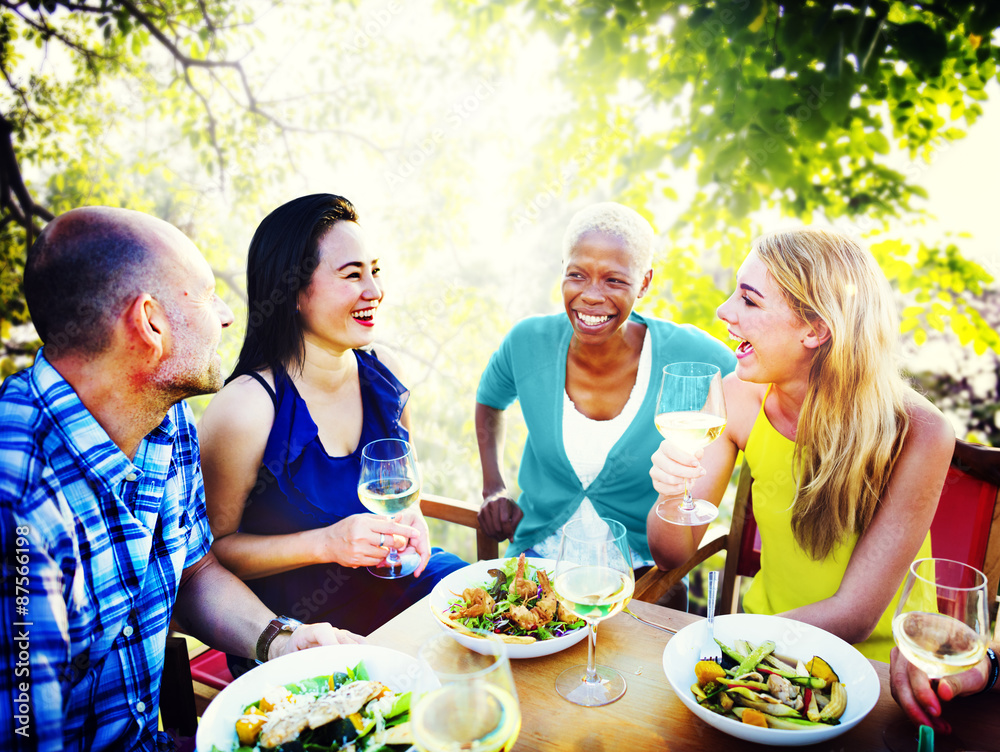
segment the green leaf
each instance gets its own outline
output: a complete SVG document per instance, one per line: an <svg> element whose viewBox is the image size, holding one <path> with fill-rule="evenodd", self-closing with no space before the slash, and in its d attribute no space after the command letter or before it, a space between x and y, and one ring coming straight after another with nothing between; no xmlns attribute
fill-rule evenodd
<svg viewBox="0 0 1000 752"><path fill-rule="evenodd" d="M877 153L882 154L888 154L890 150L890 145L888 139L879 131L873 131L866 134L866 142L871 149Z"/></svg>

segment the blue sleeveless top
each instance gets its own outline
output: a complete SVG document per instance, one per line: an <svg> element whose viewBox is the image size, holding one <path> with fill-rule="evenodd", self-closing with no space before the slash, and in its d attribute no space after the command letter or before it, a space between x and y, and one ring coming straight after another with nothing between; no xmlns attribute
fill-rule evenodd
<svg viewBox="0 0 1000 752"><path fill-rule="evenodd" d="M359 502L357 491L362 449L368 442L383 438L409 439L407 430L399 422L409 392L373 354L356 350L363 414L362 436L355 450L345 457L328 456L319 438L317 426L290 378L282 370L274 374L275 417L255 487L248 497L239 531L259 535L286 534L328 526L356 513L369 513ZM308 623L328 621L334 625L365 635L431 591L438 579L466 564L456 556L434 548L431 559L419 578L407 577L397 580L383 580L373 576L364 568L353 569L333 562L309 566L248 581L247 585L273 611Z"/></svg>

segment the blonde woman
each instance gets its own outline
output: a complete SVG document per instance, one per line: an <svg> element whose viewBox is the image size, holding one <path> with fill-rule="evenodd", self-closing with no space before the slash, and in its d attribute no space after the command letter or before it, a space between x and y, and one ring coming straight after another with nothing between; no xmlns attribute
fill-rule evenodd
<svg viewBox="0 0 1000 752"><path fill-rule="evenodd" d="M680 494L685 479L694 479L694 494L719 503L741 449L752 471L754 512L762 538L762 568L743 600L743 608L750 613L777 613L819 626L858 646L865 655L887 662L892 644L891 617L907 567L917 557L930 555L929 529L954 448L954 433L939 411L905 384L897 365L898 324L889 285L871 254L845 235L816 228L771 233L756 240L738 274L736 291L717 311L738 344L736 371L724 379L729 421L722 437L693 456L664 441L653 457L651 473L655 489L666 496ZM648 519L649 546L661 569L680 565L695 549L705 529L670 526L651 512Z"/></svg>

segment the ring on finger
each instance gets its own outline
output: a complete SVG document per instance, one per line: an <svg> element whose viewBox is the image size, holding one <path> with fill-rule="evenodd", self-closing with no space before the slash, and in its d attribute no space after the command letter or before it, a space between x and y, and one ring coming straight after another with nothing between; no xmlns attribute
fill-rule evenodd
<svg viewBox="0 0 1000 752"><path fill-rule="evenodd" d="M384 533L380 533L379 536L378 548L384 548L385 539L385 535Z"/></svg>

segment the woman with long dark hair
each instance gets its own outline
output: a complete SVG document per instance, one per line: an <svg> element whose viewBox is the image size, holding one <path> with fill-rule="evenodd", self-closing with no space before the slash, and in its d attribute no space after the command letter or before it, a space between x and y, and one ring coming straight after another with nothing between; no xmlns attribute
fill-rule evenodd
<svg viewBox="0 0 1000 752"><path fill-rule="evenodd" d="M398 365L390 350L375 344L375 327L383 295L378 258L368 248L354 207L347 199L327 193L300 197L274 210L259 226L250 245L247 266L248 318L246 337L233 374L206 410L199 427L208 512L215 540L213 550L222 563L243 579L275 611L298 620L323 621L366 634L426 594L444 574L465 565L459 558L429 547L426 523L415 505L392 519L368 513L359 501L357 491L362 448L371 441L384 438L409 439L408 390L397 377ZM420 555L416 576L390 580L376 578L364 568L384 562L389 544Z"/></svg>

